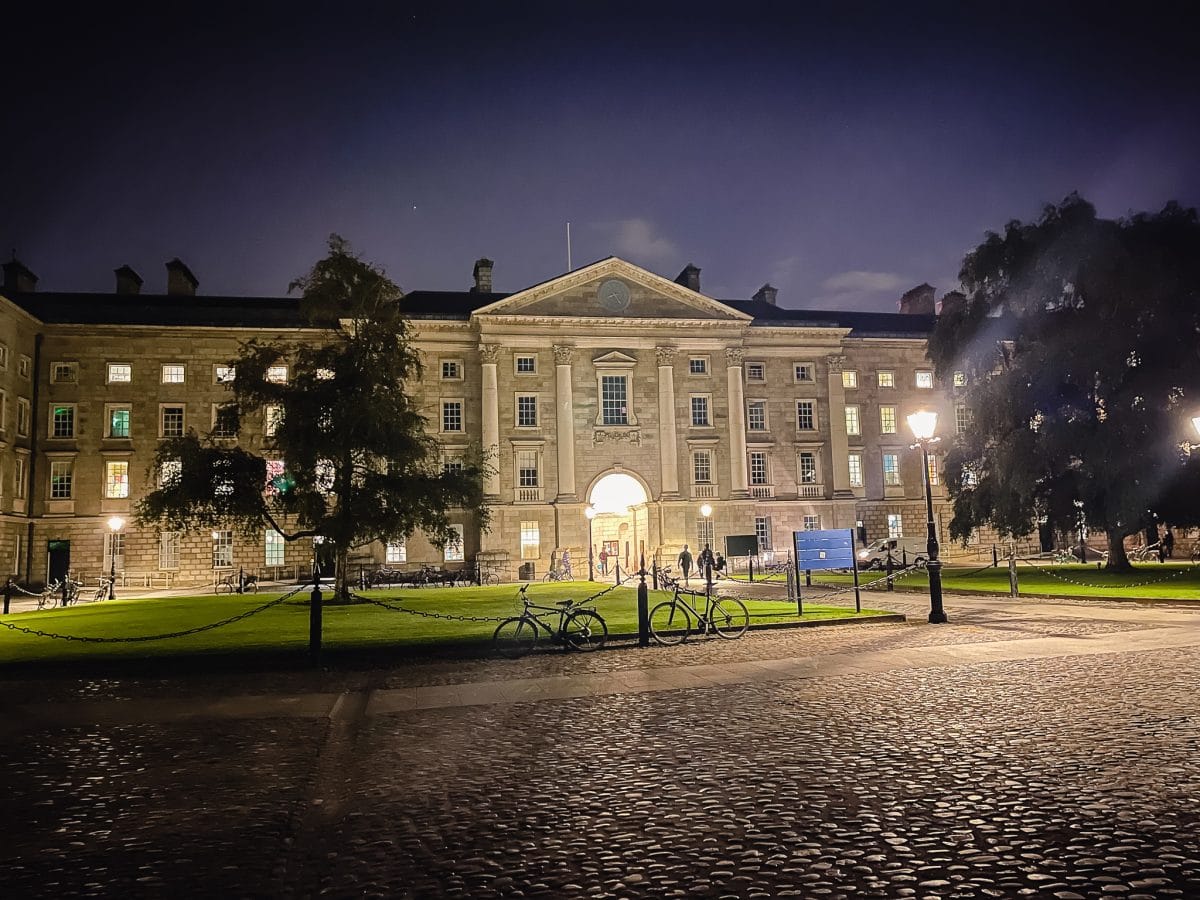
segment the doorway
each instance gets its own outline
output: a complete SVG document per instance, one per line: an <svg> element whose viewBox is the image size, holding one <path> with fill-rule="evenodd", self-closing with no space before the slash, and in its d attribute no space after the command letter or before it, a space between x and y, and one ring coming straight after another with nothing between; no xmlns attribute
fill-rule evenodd
<svg viewBox="0 0 1200 900"><path fill-rule="evenodd" d="M49 540L47 547L47 582L62 582L66 577L70 568L70 540Z"/></svg>

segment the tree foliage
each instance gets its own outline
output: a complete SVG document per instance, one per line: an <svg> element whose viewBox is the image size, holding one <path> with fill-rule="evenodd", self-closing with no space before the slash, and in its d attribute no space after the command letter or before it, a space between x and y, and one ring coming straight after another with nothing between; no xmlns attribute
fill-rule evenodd
<svg viewBox="0 0 1200 900"><path fill-rule="evenodd" d="M439 444L426 433L426 420L407 386L419 381L423 369L401 309L401 290L380 271L359 259L336 234L329 239L329 254L289 288L302 291L302 305L321 337L303 342L247 341L230 364L236 373L228 385L230 398L212 432L203 435L193 432L161 443L152 475L159 481L137 507L138 520L180 530L232 527L249 536L272 527L288 540L314 536L332 542L338 559L339 592L344 593L348 551L375 541L396 541L420 529L438 546L456 538L448 512L457 508L486 528L487 515L482 486L486 462L476 450L461 460L461 468L443 468Z"/></svg>
<svg viewBox="0 0 1200 900"><path fill-rule="evenodd" d="M1196 440L1189 418L1200 413L1200 228L1195 211L1170 203L1161 212L1117 220L1100 219L1090 204L1073 194L1058 206L1048 206L1035 223L1009 222L1002 234L992 233L966 257L960 274L966 300L943 309L929 348L940 379L949 384L954 372L965 373L967 384L958 390L974 421L946 456L946 475L954 506L951 535L964 538L974 527L989 523L1006 535L1028 535L1043 516L1053 528L1068 531L1078 525L1081 508L1088 524L1108 536L1110 568L1128 567L1121 542L1159 512L1182 524L1200 516L1200 470L1185 463L1189 442Z"/></svg>

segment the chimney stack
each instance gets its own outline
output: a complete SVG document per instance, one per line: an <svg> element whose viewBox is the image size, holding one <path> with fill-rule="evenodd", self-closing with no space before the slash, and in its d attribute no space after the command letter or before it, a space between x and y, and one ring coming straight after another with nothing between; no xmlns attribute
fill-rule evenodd
<svg viewBox="0 0 1200 900"><path fill-rule="evenodd" d="M35 274L14 257L10 262L3 264L3 288L6 293L30 293L35 291L38 278Z"/></svg>
<svg viewBox="0 0 1200 900"><path fill-rule="evenodd" d="M116 278L116 293L120 295L134 295L139 294L144 281L128 264L114 270Z"/></svg>
<svg viewBox="0 0 1200 900"><path fill-rule="evenodd" d="M473 293L492 293L492 270L494 264L492 260L485 258L480 258L475 262L473 270L473 275L475 283L471 291Z"/></svg>
<svg viewBox="0 0 1200 900"><path fill-rule="evenodd" d="M943 296L939 304L938 313L940 315L948 313L958 313L965 307L966 301L965 295L959 291L950 291Z"/></svg>
<svg viewBox="0 0 1200 900"><path fill-rule="evenodd" d="M905 293L899 301L899 310L901 314L935 315L935 289L926 282Z"/></svg>
<svg viewBox="0 0 1200 900"><path fill-rule="evenodd" d="M768 283L762 286L752 297L753 300L762 301L773 306L777 306L777 289Z"/></svg>
<svg viewBox="0 0 1200 900"><path fill-rule="evenodd" d="M167 275L167 295L178 295L195 296L198 280L186 265L177 257L166 263Z"/></svg>
<svg viewBox="0 0 1200 900"><path fill-rule="evenodd" d="M698 293L700 292L700 275L701 269L692 264L688 263L676 278L675 282L689 289Z"/></svg>

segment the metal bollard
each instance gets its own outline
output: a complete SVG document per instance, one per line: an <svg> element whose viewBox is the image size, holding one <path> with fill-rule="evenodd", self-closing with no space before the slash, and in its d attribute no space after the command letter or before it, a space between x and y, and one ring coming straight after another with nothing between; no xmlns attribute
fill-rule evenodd
<svg viewBox="0 0 1200 900"><path fill-rule="evenodd" d="M319 576L314 573L313 589L310 595L310 613L309 650L310 664L315 667L319 665L322 640L322 593L320 589Z"/></svg>
<svg viewBox="0 0 1200 900"><path fill-rule="evenodd" d="M894 567L893 558L889 550L887 554L886 563L887 591L891 592L894 591L894 580L893 575Z"/></svg>
<svg viewBox="0 0 1200 900"><path fill-rule="evenodd" d="M992 548L992 567L998 567L998 553L995 543Z"/></svg>
<svg viewBox="0 0 1200 900"><path fill-rule="evenodd" d="M639 647L649 647L650 639L648 599L648 590L646 582L646 574L643 555L641 562L640 579L637 591L638 621L638 641Z"/></svg>
<svg viewBox="0 0 1200 900"><path fill-rule="evenodd" d="M3 599L3 614L7 616L10 612L10 604L13 584L11 577L6 580Z"/></svg>
<svg viewBox="0 0 1200 900"><path fill-rule="evenodd" d="M1009 555L1010 597L1019 597L1019 592L1018 576L1017 574L1015 552Z"/></svg>

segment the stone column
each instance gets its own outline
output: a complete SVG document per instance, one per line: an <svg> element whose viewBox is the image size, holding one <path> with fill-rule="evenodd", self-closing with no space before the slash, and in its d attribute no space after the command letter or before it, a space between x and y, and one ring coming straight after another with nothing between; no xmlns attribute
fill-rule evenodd
<svg viewBox="0 0 1200 900"><path fill-rule="evenodd" d="M743 370L744 350L739 347L729 347L725 351L727 362L727 378L729 405L729 420L731 479L731 491L734 496L748 496L748 466L746 440L746 416L743 386Z"/></svg>
<svg viewBox="0 0 1200 900"><path fill-rule="evenodd" d="M674 347L661 346L655 348L658 367L658 404L661 490L663 495L678 495L679 490L678 477L678 448L677 443L675 398L673 376L673 361L677 351Z"/></svg>
<svg viewBox="0 0 1200 900"><path fill-rule="evenodd" d="M845 390L842 379L845 357L840 355L829 355L826 360L828 366L829 392L829 413L830 443L832 459L833 493L834 498L852 496L849 479L848 452L848 437L846 431L845 406ZM862 410L860 408L860 429L862 424L861 419Z"/></svg>
<svg viewBox="0 0 1200 900"><path fill-rule="evenodd" d="M577 500L576 487L574 417L572 377L572 363L574 347L556 344L553 349L556 363L556 426L558 481L558 500Z"/></svg>
<svg viewBox="0 0 1200 900"><path fill-rule="evenodd" d="M484 479L484 493L490 497L498 497L500 493L499 458L499 427L497 361L500 349L499 344L481 344L479 350L482 361L482 440L484 452L488 455L488 463L491 471Z"/></svg>

